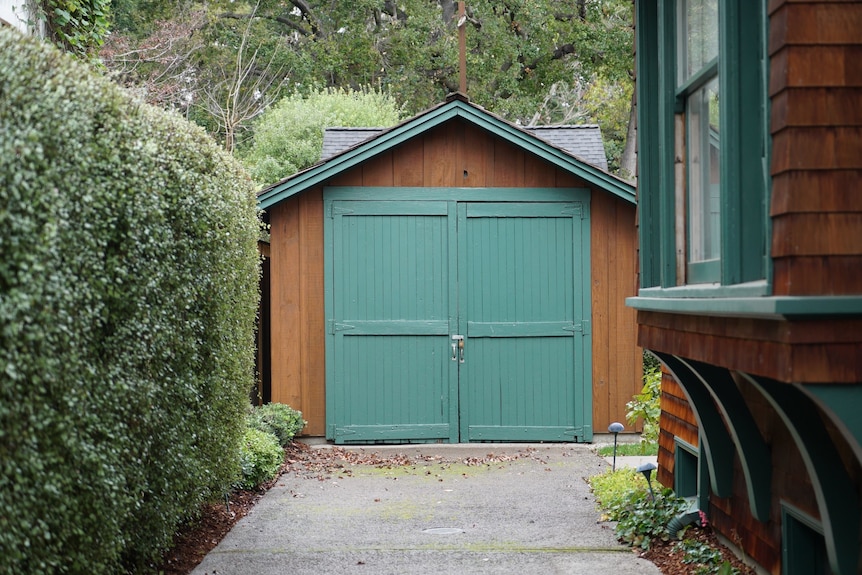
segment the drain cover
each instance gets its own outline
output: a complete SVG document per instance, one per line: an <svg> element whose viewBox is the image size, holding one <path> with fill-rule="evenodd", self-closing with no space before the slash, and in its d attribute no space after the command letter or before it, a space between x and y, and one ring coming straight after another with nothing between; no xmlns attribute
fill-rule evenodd
<svg viewBox="0 0 862 575"><path fill-rule="evenodd" d="M424 533L440 535L446 535L462 533L464 532L462 529L446 527L441 527L437 528L431 528L423 530Z"/></svg>

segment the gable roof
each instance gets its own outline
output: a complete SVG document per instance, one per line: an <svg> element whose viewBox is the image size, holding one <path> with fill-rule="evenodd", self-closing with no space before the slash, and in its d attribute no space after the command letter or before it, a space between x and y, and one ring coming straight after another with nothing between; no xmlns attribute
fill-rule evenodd
<svg viewBox="0 0 862 575"><path fill-rule="evenodd" d="M609 168L599 126L594 124L583 125L529 126L522 128L548 143L584 161L605 171ZM322 162L346 150L355 146L385 130L385 128L345 127L331 127L325 129L321 157Z"/></svg>
<svg viewBox="0 0 862 575"><path fill-rule="evenodd" d="M459 118L488 131L513 145L533 154L595 186L630 202L635 204L635 190L633 185L581 159L528 131L507 121L468 101L464 94L456 93L449 96L446 101L391 128L379 132L331 157L292 175L258 193L258 208L266 209L290 197L320 184L418 135L455 118Z"/></svg>

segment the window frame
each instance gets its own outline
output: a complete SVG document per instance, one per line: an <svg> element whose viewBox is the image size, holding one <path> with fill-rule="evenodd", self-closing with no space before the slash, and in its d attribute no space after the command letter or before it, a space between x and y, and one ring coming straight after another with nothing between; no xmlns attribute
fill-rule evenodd
<svg viewBox="0 0 862 575"><path fill-rule="evenodd" d="M638 185L641 288L650 291L650 297L661 296L664 290L683 287L696 287L701 294L714 289L716 298L736 285L745 284L749 293L752 285L758 284L757 296L771 293L771 262L768 256L769 153L766 34L766 0L719 0L719 56L682 84L678 82L677 63L678 30L676 16L677 0L636 0L637 27L638 155ZM680 173L676 123L684 110L685 96L712 78L714 65L718 68L720 112L720 255L703 277L690 277L687 248L680 244L680 237L687 238L687 232L679 234L679 225L687 226L688 216L678 200L679 186L686 188L684 170ZM678 290L666 296L679 297Z"/></svg>

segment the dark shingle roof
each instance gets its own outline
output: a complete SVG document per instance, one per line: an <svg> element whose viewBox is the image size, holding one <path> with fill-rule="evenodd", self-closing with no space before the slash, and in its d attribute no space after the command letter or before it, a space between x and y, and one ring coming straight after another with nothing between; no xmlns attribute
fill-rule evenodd
<svg viewBox="0 0 862 575"><path fill-rule="evenodd" d="M567 126L536 126L522 128L549 144L566 152L578 158L607 172L608 166L600 130L597 125L569 125ZM326 160L381 133L384 128L327 128L324 133L321 160Z"/></svg>

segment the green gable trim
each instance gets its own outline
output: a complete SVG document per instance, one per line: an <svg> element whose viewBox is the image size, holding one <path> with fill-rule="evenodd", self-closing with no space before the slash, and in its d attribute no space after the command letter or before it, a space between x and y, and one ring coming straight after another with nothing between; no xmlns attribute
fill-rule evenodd
<svg viewBox="0 0 862 575"><path fill-rule="evenodd" d="M266 209L294 195L324 183L328 180L437 126L456 118L461 118L492 133L513 145L533 154L595 186L634 204L636 199L634 186L591 165L581 161L523 131L511 124L473 105L458 99L454 99L385 132L364 144L340 154L329 160L298 173L262 191L258 196L258 208Z"/></svg>
<svg viewBox="0 0 862 575"><path fill-rule="evenodd" d="M626 298L626 305L642 311L651 311L673 313L743 317L790 318L809 318L819 316L851 316L862 315L862 296L783 296L761 297L646 297L640 296Z"/></svg>

